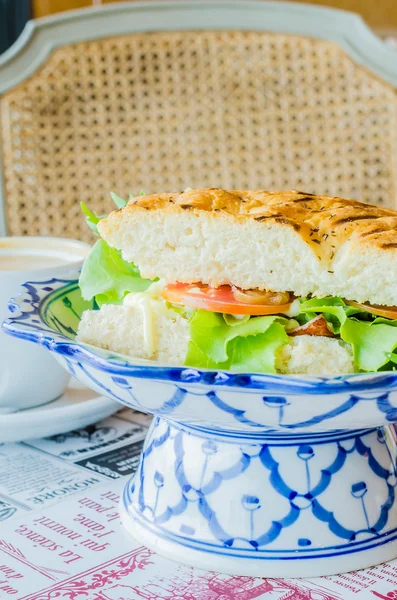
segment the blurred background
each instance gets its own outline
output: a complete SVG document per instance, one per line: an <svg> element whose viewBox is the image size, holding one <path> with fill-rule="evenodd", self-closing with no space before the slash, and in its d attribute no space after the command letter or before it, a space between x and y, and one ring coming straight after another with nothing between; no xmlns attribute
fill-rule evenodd
<svg viewBox="0 0 397 600"><path fill-rule="evenodd" d="M33 35L0 59L0 235L52 235L92 241L93 237L84 223L79 203L84 202L100 216L112 209L110 190L123 197L162 190L180 190L186 187L223 187L227 189L296 189L356 199L397 208L397 51L397 0L311 0L303 6L256 1L259 30L240 30L240 19L246 19L245 1L214 11L216 3L196 3L187 11L163 10L163 3L136 12L133 0L122 5L115 0L0 0L0 51L9 48L30 18L38 18ZM203 12L210 29L197 30L189 14ZM352 16L334 9L356 12L382 40L378 39ZM265 30L274 21L276 30ZM226 15L232 25L224 28ZM318 5L331 7L329 13ZM77 12L69 19L68 10ZM294 21L296 14L305 16Z"/></svg>
<svg viewBox="0 0 397 600"><path fill-rule="evenodd" d="M41 17L67 10L76 9L89 6L115 2L119 0L0 0L0 52L4 51L19 35L28 19L32 17ZM397 36L397 0L307 0L307 3L332 7L352 11L361 15L367 23L382 37ZM299 0L291 0L296 2Z"/></svg>

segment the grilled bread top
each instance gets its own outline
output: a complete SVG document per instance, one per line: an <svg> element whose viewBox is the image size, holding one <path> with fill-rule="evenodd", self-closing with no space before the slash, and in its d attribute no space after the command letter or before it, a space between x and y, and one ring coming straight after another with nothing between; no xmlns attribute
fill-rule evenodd
<svg viewBox="0 0 397 600"><path fill-rule="evenodd" d="M215 188L185 190L179 193L145 195L133 198L122 211L133 211L139 208L150 210L159 210L180 212L188 210L195 211L206 211L214 214L221 212L240 218L249 218L261 223L267 222L280 224L292 228L300 234L304 240L318 251L318 244L326 257L335 254L335 250L354 234L354 238L360 241L361 245L371 245L384 250L397 249L397 211L342 198L309 194L295 190L271 192L265 190L231 191Z"/></svg>
<svg viewBox="0 0 397 600"><path fill-rule="evenodd" d="M180 193L162 193L133 198L124 209L114 212L98 224L101 234L111 245L121 249L125 258L136 263L145 277L164 277L169 281L201 281L214 285L229 283L245 288L272 289L276 291L290 290L299 295L342 295L350 300L397 305L397 211L335 197L314 195L294 190L273 192L263 190L243 191L206 188L202 189L189 189Z"/></svg>

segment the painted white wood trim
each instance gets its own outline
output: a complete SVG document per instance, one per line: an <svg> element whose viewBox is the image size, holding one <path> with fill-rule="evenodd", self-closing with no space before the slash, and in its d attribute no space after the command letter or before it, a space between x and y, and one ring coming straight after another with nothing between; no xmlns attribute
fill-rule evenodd
<svg viewBox="0 0 397 600"><path fill-rule="evenodd" d="M196 30L204 29L227 30L253 30L297 34L335 41L358 63L362 64L386 80L397 86L397 55L395 50L389 47L372 32L358 15L341 10L279 1L225 0L174 0L174 1L118 3L62 13L58 15L30 21L15 44L0 57L0 93L13 87L34 73L45 60L52 50L62 45L105 37L149 31Z"/></svg>

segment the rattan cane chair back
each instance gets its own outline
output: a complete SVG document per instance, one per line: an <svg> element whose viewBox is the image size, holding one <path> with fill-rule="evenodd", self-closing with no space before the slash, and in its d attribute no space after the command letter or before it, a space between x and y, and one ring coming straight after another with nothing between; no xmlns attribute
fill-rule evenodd
<svg viewBox="0 0 397 600"><path fill-rule="evenodd" d="M137 32L67 43L55 48L29 76L5 91L0 99L5 215L9 235L54 235L89 239L90 235L84 224L79 204L82 200L101 214L111 209L109 190L126 197L131 193L179 190L189 187L216 186L231 188L297 189L342 196L397 207L397 96L395 84L354 61L337 42L304 35L250 30L178 30L177 22L173 31Z"/></svg>

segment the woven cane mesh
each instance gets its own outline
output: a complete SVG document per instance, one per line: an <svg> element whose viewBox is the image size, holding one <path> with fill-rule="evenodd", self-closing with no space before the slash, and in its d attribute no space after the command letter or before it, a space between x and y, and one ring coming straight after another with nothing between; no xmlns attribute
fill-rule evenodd
<svg viewBox="0 0 397 600"><path fill-rule="evenodd" d="M82 200L101 214L111 209L110 190L122 195L206 186L233 188L301 189L305 191L344 196L397 207L397 90L352 62L338 46L330 42L294 36L253 32L231 32L208 31L139 34L76 44L56 50L37 73L1 98L2 145L4 162L7 218L10 234L40 234L89 238L78 204Z"/></svg>

